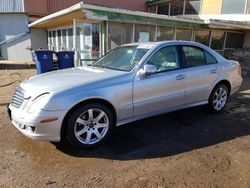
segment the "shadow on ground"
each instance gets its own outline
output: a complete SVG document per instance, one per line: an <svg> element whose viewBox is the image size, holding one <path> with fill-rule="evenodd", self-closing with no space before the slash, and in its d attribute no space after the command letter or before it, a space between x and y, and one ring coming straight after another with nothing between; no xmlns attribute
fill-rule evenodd
<svg viewBox="0 0 250 188"><path fill-rule="evenodd" d="M69 144L53 143L60 151L71 156L80 157L87 157L104 158L116 160L129 160L165 157L174 155L213 145L240 137L250 135L250 93L248 94L237 94L233 96L224 112L219 114L209 114L205 106L180 111L146 119L118 127L114 131L111 136L107 139L105 143L98 147L86 150L70 146Z"/></svg>

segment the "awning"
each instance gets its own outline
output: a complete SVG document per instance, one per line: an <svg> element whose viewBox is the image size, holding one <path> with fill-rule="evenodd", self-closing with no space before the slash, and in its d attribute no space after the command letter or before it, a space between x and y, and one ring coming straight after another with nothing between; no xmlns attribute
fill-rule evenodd
<svg viewBox="0 0 250 188"><path fill-rule="evenodd" d="M68 24L72 24L72 20L75 19L83 20L82 7L82 2L63 10L57 12L44 17L39 19L35 21L30 24L29 25L30 28L46 29L56 27L63 26Z"/></svg>

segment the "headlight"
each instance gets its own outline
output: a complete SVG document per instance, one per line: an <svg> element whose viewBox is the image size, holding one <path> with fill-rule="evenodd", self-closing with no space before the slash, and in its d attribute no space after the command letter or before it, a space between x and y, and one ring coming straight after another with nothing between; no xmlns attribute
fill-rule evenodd
<svg viewBox="0 0 250 188"><path fill-rule="evenodd" d="M36 98L32 101L31 100L31 105L30 103L27 110L29 113L33 113L35 112L47 103L49 99L50 94L49 93L45 93L41 95Z"/></svg>

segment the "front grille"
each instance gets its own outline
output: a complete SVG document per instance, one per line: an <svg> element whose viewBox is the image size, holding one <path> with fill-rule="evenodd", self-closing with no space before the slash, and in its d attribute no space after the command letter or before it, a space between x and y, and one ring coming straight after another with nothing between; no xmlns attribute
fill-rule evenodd
<svg viewBox="0 0 250 188"><path fill-rule="evenodd" d="M20 108L24 100L24 93L20 87L17 87L14 93L12 100L11 105L17 108Z"/></svg>

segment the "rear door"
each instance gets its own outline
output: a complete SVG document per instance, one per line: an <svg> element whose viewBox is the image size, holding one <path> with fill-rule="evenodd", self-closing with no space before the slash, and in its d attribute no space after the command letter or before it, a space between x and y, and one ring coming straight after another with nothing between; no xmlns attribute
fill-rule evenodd
<svg viewBox="0 0 250 188"><path fill-rule="evenodd" d="M200 48L192 46L183 46L183 51L186 67L186 75L185 94L185 98L184 100L186 105L194 103L203 102L208 100L211 91L211 87L212 87L217 78L218 69L218 65L216 59L208 52Z"/></svg>

